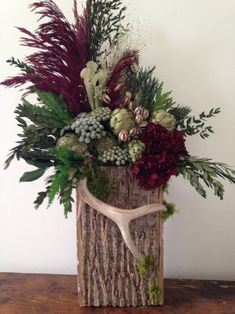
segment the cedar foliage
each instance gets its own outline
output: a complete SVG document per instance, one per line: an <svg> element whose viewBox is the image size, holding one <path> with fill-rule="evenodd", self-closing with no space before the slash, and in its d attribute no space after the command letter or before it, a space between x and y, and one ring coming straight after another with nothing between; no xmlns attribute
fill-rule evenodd
<svg viewBox="0 0 235 314"><path fill-rule="evenodd" d="M129 90L132 94L133 95L137 95L138 99L136 99L140 105L148 109L152 107L157 93L159 88L160 88L159 85L158 81L153 75L155 68L154 66L152 69L143 69L142 67L138 73L130 72L128 76L127 83L127 90Z"/></svg>
<svg viewBox="0 0 235 314"><path fill-rule="evenodd" d="M36 165L39 162L44 163L46 165L52 165L51 161L56 159L50 148L53 148L56 144L56 142L60 136L60 129L64 128L68 123L72 121L72 115L64 101L62 96L58 96L51 93L37 92L37 94L41 102L41 106L31 104L25 99L23 99L23 103L18 105L15 111L18 125L23 131L19 136L21 139L17 142L17 146L11 149L9 156L5 163L5 168L9 167L10 163L15 157L19 160L21 158Z"/></svg>

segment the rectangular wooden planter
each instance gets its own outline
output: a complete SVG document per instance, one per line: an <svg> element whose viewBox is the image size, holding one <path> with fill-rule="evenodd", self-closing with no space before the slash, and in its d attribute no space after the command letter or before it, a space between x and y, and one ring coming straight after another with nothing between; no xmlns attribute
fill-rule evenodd
<svg viewBox="0 0 235 314"><path fill-rule="evenodd" d="M116 224L86 204L77 221L78 270L78 286L80 302L81 307L91 306L98 307L107 306L118 307L162 305L164 297L163 292L163 221L161 218L161 213L154 213L133 220L130 224L130 229L132 238L139 251L145 255L153 257L153 262L148 270L145 274L140 275L136 267L136 261L124 242L121 234ZM110 168L105 168L110 179L114 182L115 188L112 194L109 198L108 203L119 208L133 209L148 204L162 202L162 193L160 190L152 191L144 191L137 185L132 176L129 169L125 167L114 167Z"/></svg>

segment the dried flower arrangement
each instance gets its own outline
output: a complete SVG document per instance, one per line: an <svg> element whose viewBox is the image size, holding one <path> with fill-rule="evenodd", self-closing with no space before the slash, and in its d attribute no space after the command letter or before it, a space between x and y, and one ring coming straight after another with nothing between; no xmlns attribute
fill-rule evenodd
<svg viewBox="0 0 235 314"><path fill-rule="evenodd" d="M123 24L126 9L119 0L88 0L82 16L78 14L76 1L74 1L74 11L75 23L71 25L53 1L43 0L32 4L31 9L39 15L42 22L34 34L23 28L18 28L24 35L21 41L23 45L38 49L23 62L13 59L7 61L20 69L21 73L1 83L6 86L18 86L30 83L25 93L35 93L38 98L38 104L32 104L24 97L16 109L16 119L22 130L21 139L12 150L5 166L8 167L13 158L22 159L38 168L21 176L21 181L33 181L44 175L47 169L53 167L55 173L47 179L46 191L39 193L35 203L37 208L47 196L50 205L57 194L65 209L65 216L72 210L72 190L83 176L88 177L90 190L95 195L104 200L112 185L97 169L100 165L129 167L142 189L151 190L166 184L172 175L183 175L202 196L206 198L206 191L203 184L212 189L222 200L224 192L223 186L218 180L218 176L235 184L234 171L224 164L201 158L190 156L185 146L185 137L198 134L205 139L213 132L212 127L205 124L208 119L218 114L220 109L211 109L208 114L203 112L197 117L191 116L191 108L175 104L170 92L164 92L162 83L153 76L154 69L144 69L140 67L138 51L120 51L121 58L116 62L112 63L112 49L123 37L128 30Z"/></svg>
<svg viewBox="0 0 235 314"><path fill-rule="evenodd" d="M210 159L191 156L185 146L186 137L198 134L205 140L213 131L212 127L206 125L207 120L220 113L220 108L212 109L207 113L203 112L197 117L193 116L189 107L176 104L170 92L164 92L162 83L154 77L154 69L145 69L139 66L139 51L120 48L119 43L125 39L129 31L124 22L126 8L120 0L87 0L83 13L79 16L76 0L74 0L74 24L69 23L55 3L51 0L42 0L32 4L30 8L39 15L40 24L37 30L33 33L23 28L18 28L24 35L21 40L22 45L36 49L24 62L14 58L6 61L20 69L20 74L6 80L0 84L10 87L17 87L28 83L21 102L15 110L17 123L22 130L17 146L12 149L6 163L6 169L15 157L23 160L37 168L33 171L27 172L21 177L20 182L30 182L44 176L49 168L54 168L54 173L46 178L46 190L39 193L35 203L37 209L47 197L49 206L57 195L64 208L65 217L72 211L72 190L78 186L81 188L80 195L84 194L88 200L87 204L115 222L119 226L123 239L135 259L135 267L141 277L154 268L153 274L146 279L146 284L142 284L141 297L132 289L133 297L131 301L120 299L118 304L113 296L107 297L110 289L108 283L102 300L84 298L83 305L136 305L140 302L145 305L162 304L163 281L156 277L162 270L160 263L156 264L153 256L140 254L131 237L129 229L129 221L163 209L168 209L160 215L164 221L176 212L175 205L165 201L161 204L144 206L132 211L120 210L104 203L115 187L106 172L101 170L115 167L124 173L123 168L127 169L142 190L153 191L160 187L164 189L172 176L183 175L203 198L207 196L205 187L213 189L216 196L223 200L224 188L219 177L235 184L235 171L223 163L214 162ZM128 268L133 270L130 280L139 280L133 269L133 263L129 257ZM29 93L36 95L36 103L32 104L26 97ZM90 286L82 289L85 295L92 286L92 280ZM155 255L159 258L159 248L155 246ZM158 241L161 242L161 231L158 231ZM79 207L84 205L81 201ZM151 230L155 230L154 224ZM153 239L156 234L152 233Z"/></svg>

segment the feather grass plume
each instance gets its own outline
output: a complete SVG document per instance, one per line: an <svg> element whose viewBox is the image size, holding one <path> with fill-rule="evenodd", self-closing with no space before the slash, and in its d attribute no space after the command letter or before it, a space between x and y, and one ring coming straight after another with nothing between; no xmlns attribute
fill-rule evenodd
<svg viewBox="0 0 235 314"><path fill-rule="evenodd" d="M38 15L41 22L37 30L33 33L24 28L18 28L25 36L21 38L22 45L37 49L37 51L26 58L26 64L35 71L31 72L24 72L1 83L7 86L18 86L30 82L32 85L27 88L30 93L33 87L41 91L51 92L58 95L62 94L71 111L76 115L83 111L89 111L89 107L83 82L80 76L81 70L85 67L86 63L89 59L89 35L86 10L82 16L78 16L76 0L74 3L75 24L71 25L54 2L49 0L34 2L30 7ZM43 19L47 19L45 23Z"/></svg>

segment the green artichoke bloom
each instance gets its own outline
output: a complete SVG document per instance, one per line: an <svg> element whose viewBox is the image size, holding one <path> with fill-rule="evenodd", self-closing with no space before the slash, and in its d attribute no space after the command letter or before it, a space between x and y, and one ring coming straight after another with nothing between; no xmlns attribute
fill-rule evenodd
<svg viewBox="0 0 235 314"><path fill-rule="evenodd" d="M145 144L139 140L132 140L128 145L128 151L132 161L133 161L134 164L137 160L141 158L143 151L144 153L145 148Z"/></svg>
<svg viewBox="0 0 235 314"><path fill-rule="evenodd" d="M153 112L151 121L156 124L160 124L161 126L166 128L167 130L172 131L175 129L176 125L176 121L175 117L171 114L163 110L161 110Z"/></svg>
<svg viewBox="0 0 235 314"><path fill-rule="evenodd" d="M126 131L129 132L135 126L135 122L134 120L135 118L133 113L127 109L123 108L118 108L114 110L111 116L110 123L110 125L114 133L117 135L122 131Z"/></svg>
<svg viewBox="0 0 235 314"><path fill-rule="evenodd" d="M87 151L87 145L78 141L78 136L72 133L68 133L66 134L58 140L57 145L59 147L64 147L72 151L78 155L81 156Z"/></svg>

